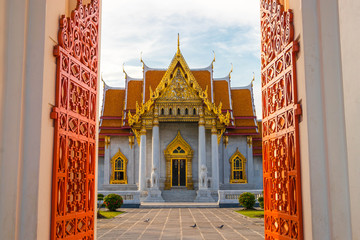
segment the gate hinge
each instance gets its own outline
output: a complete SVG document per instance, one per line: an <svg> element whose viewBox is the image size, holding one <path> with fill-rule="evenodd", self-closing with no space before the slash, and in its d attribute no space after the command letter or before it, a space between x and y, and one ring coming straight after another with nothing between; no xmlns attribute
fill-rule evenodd
<svg viewBox="0 0 360 240"><path fill-rule="evenodd" d="M302 111L301 104L295 104L294 107L294 112L295 116L299 116L302 115Z"/></svg>
<svg viewBox="0 0 360 240"><path fill-rule="evenodd" d="M50 118L56 120L58 117L58 113L59 111L57 107L53 107L52 110L52 112L50 114Z"/></svg>

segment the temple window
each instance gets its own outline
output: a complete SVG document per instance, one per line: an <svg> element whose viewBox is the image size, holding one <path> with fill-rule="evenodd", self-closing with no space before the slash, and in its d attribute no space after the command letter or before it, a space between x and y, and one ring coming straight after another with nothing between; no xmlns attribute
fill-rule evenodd
<svg viewBox="0 0 360 240"><path fill-rule="evenodd" d="M188 108L186 108L185 111L185 115L188 115Z"/></svg>
<svg viewBox="0 0 360 240"><path fill-rule="evenodd" d="M180 115L181 113L181 111L179 107L177 110L177 114Z"/></svg>
<svg viewBox="0 0 360 240"><path fill-rule="evenodd" d="M161 111L161 115L164 115L164 109L162 107Z"/></svg>
<svg viewBox="0 0 360 240"><path fill-rule="evenodd" d="M196 115L196 108L194 108L193 111L193 115Z"/></svg>
<svg viewBox="0 0 360 240"><path fill-rule="evenodd" d="M170 108L169 111L169 115L172 115L172 108Z"/></svg>
<svg viewBox="0 0 360 240"><path fill-rule="evenodd" d="M112 172L110 182L110 184L127 184L127 173L126 175L127 167L127 161L128 161L125 156L121 153L120 148L118 152L118 153L114 155L114 156L111 160Z"/></svg>
<svg viewBox="0 0 360 240"><path fill-rule="evenodd" d="M231 170L230 183L234 184L237 183L247 183L246 170L246 158L240 153L238 149L237 149L233 156L230 159Z"/></svg>

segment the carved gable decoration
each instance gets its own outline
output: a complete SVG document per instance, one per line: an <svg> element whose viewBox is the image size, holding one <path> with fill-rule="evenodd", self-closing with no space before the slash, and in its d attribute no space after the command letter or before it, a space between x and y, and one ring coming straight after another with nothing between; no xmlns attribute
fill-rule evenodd
<svg viewBox="0 0 360 240"><path fill-rule="evenodd" d="M183 90L189 89L189 92L185 93L189 95L187 96L192 98L196 97L201 100L209 111L217 117L220 123L226 126L230 124L230 114L228 111L226 115L222 115L221 103L218 107L208 99L207 92L207 88L203 90L198 83L192 73L186 62L179 49L175 55L168 69L164 75L162 79L154 91L150 88L150 99L146 103L139 105L137 103L136 112L133 116L130 112L128 115L128 122L130 126L132 126L140 122L141 116L151 110L156 100L157 102L160 97L169 98L172 96L177 98L180 100L185 97L180 88L182 86L188 86ZM174 78L173 76L174 72L176 74ZM174 79L174 86L172 83Z"/></svg>
<svg viewBox="0 0 360 240"><path fill-rule="evenodd" d="M167 87L157 100L158 101L177 101L196 100L201 100L199 96L197 96L196 91L189 86L186 81L184 77L184 75L178 67L175 71L176 71L175 76L168 87Z"/></svg>

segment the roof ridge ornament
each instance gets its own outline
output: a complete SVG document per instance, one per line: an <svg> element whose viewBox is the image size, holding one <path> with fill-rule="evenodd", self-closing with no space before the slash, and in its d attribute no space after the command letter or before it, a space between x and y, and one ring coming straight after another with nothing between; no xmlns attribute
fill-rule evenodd
<svg viewBox="0 0 360 240"><path fill-rule="evenodd" d="M251 87L253 87L253 84L255 80L255 73L253 71L253 78L251 82Z"/></svg>
<svg viewBox="0 0 360 240"><path fill-rule="evenodd" d="M215 60L216 60L215 56L215 52L213 49L212 51L214 55L214 57L211 63L212 68L213 70Z"/></svg>
<svg viewBox="0 0 360 240"><path fill-rule="evenodd" d="M231 78L231 74L233 71L233 64L231 62L231 69L228 76L229 76L229 81Z"/></svg>
<svg viewBox="0 0 360 240"><path fill-rule="evenodd" d="M179 32L178 34L177 47L177 55L180 55L180 41Z"/></svg>
<svg viewBox="0 0 360 240"><path fill-rule="evenodd" d="M127 79L127 74L124 67L125 63L123 63L123 72L125 75L125 79Z"/></svg>

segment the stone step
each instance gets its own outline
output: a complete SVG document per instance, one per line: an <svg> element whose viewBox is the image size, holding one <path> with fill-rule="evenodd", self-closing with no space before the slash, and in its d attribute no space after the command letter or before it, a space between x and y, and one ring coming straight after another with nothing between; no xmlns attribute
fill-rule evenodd
<svg viewBox="0 0 360 240"><path fill-rule="evenodd" d="M217 202L211 203L203 203L185 202L166 202L164 203L142 202L140 206L140 208L219 208L219 206Z"/></svg>
<svg viewBox="0 0 360 240"><path fill-rule="evenodd" d="M172 189L170 190L166 190L162 191L162 196L166 203L167 202L194 202L194 201L196 197L196 191L194 190L176 189Z"/></svg>

